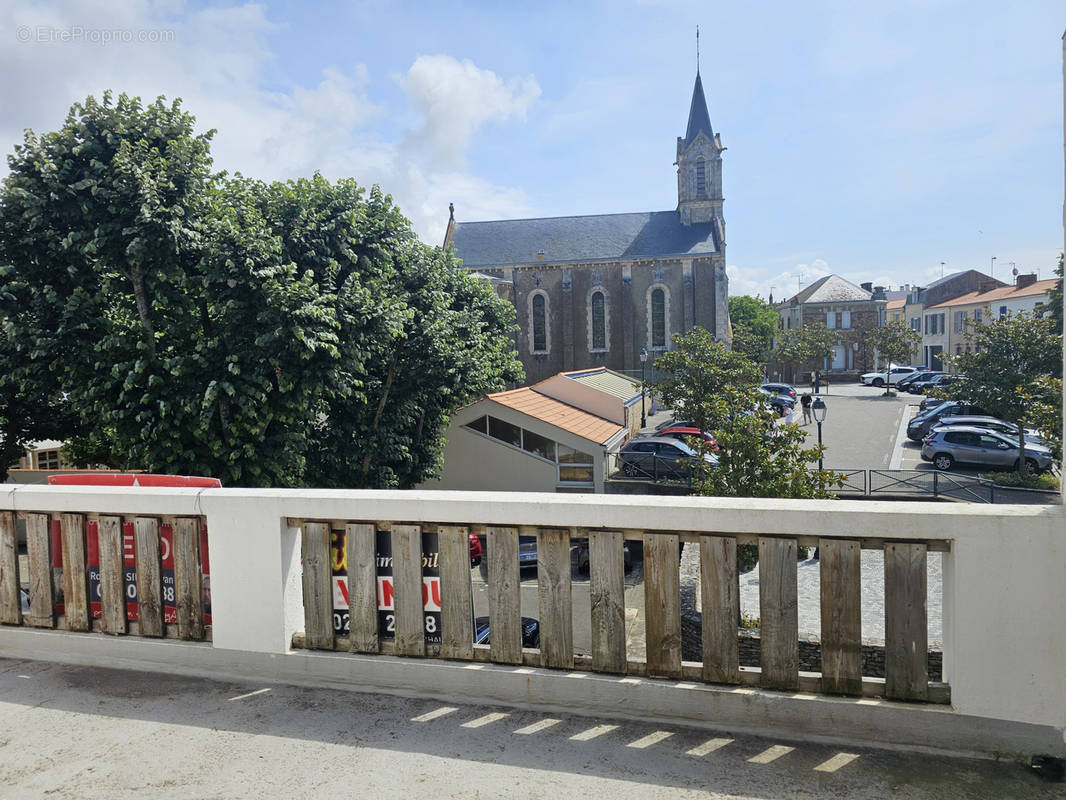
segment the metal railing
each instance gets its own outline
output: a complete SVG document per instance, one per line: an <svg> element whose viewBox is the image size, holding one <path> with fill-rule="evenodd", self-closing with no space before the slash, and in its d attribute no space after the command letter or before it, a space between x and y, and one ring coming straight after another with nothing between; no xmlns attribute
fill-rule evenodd
<svg viewBox="0 0 1066 800"><path fill-rule="evenodd" d="M989 504L1006 503L1033 502L1034 498L1043 498L1050 503L1059 502L1057 492L1020 489L1001 486L988 479L934 470L894 470L858 469L842 470L832 469L838 474L844 476L844 485L833 490L837 495L864 496L892 495L896 496L944 498L958 501Z"/></svg>

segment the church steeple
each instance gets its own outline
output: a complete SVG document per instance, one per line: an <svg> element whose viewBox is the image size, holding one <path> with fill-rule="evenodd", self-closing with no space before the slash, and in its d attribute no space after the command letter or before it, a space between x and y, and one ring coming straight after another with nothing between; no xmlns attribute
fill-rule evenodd
<svg viewBox="0 0 1066 800"><path fill-rule="evenodd" d="M710 139L714 139L701 78L698 69L690 105L686 135L684 139L684 146L688 147L702 130Z"/></svg>
<svg viewBox="0 0 1066 800"><path fill-rule="evenodd" d="M724 239L724 223L722 219L722 165L721 154L724 149L719 136L713 132L710 120L698 62L697 71L690 106L685 136L677 138L677 154L675 163L678 169L678 211L681 223L686 226L696 223L714 223L718 229L720 237Z"/></svg>

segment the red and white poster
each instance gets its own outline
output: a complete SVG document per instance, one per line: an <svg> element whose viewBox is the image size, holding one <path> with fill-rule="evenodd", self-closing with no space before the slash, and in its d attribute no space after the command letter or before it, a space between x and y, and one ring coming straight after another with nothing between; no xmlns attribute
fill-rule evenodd
<svg viewBox="0 0 1066 800"><path fill-rule="evenodd" d="M135 527L133 522L124 522L122 526L122 533L125 593L127 604L127 621L135 621L139 620L137 594L135 540Z"/></svg>
<svg viewBox="0 0 1066 800"><path fill-rule="evenodd" d="M173 545L173 527L169 524L162 524L160 528L161 580L163 600L164 623L171 624L177 624L176 590Z"/></svg>
<svg viewBox="0 0 1066 800"><path fill-rule="evenodd" d="M86 548L89 598L90 615L92 619L101 619L102 613L100 570L98 524L96 520L89 520L86 524Z"/></svg>

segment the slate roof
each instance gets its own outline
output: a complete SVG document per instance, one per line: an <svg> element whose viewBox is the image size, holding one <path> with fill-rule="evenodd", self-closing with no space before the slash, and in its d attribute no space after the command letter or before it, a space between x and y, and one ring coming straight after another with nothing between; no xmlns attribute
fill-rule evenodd
<svg viewBox="0 0 1066 800"><path fill-rule="evenodd" d="M623 374L603 367L561 373L571 379L592 387L617 398L626 403L640 397L640 382Z"/></svg>
<svg viewBox="0 0 1066 800"><path fill-rule="evenodd" d="M788 302L813 303L859 301L871 300L872 293L836 275L830 275L816 281L791 298Z"/></svg>
<svg viewBox="0 0 1066 800"><path fill-rule="evenodd" d="M1048 293L1057 282L1058 278L1041 280L1020 288L1015 285L1002 286L985 292L970 292L950 299L938 304L930 306L926 310L979 303L1011 299Z"/></svg>
<svg viewBox="0 0 1066 800"><path fill-rule="evenodd" d="M604 444L623 429L620 425L537 392L528 386L518 389L486 395L488 399L597 444Z"/></svg>
<svg viewBox="0 0 1066 800"><path fill-rule="evenodd" d="M543 262L554 264L572 262L625 260L674 256L699 256L717 253L712 223L682 225L676 211L632 213L455 223L451 240L457 253L467 268L484 268L538 264L538 252L543 251Z"/></svg>
<svg viewBox="0 0 1066 800"><path fill-rule="evenodd" d="M700 75L697 70L684 143L684 147L688 147L696 137L702 129L710 139L714 138Z"/></svg>

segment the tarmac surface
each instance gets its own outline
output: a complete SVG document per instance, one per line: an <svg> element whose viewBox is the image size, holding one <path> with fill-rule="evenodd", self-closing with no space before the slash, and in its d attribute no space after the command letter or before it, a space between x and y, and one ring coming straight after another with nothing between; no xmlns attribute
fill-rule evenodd
<svg viewBox="0 0 1066 800"><path fill-rule="evenodd" d="M785 798L1063 798L1064 784L1047 783L1023 765L945 756L799 742L688 727L516 709L291 686L228 682L0 658L0 798L232 798L236 797L511 798Z"/></svg>

